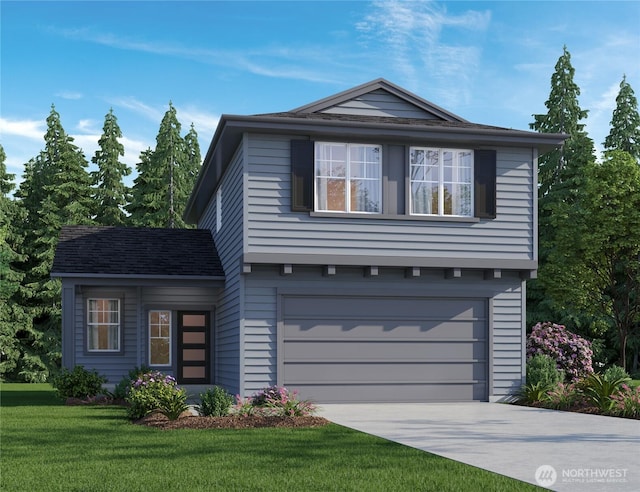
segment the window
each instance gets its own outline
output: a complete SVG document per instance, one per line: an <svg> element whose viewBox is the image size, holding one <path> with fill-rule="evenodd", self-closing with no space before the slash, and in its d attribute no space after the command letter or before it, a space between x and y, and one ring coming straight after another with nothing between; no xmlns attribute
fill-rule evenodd
<svg viewBox="0 0 640 492"><path fill-rule="evenodd" d="M382 171L381 147L376 145L318 142L315 145L315 209L319 211L363 213L380 213L382 206Z"/></svg>
<svg viewBox="0 0 640 492"><path fill-rule="evenodd" d="M171 365L171 311L158 310L149 312L149 364L155 366L167 366Z"/></svg>
<svg viewBox="0 0 640 492"><path fill-rule="evenodd" d="M473 216L473 151L416 147L410 147L411 203L411 214L427 215Z"/></svg>
<svg viewBox="0 0 640 492"><path fill-rule="evenodd" d="M105 352L116 352L120 350L120 299L88 299L87 312L87 347L88 351Z"/></svg>

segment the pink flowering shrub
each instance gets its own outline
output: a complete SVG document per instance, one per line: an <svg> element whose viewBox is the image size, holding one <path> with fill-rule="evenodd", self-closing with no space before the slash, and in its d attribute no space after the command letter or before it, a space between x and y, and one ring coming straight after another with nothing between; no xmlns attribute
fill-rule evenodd
<svg viewBox="0 0 640 492"><path fill-rule="evenodd" d="M535 324L528 338L526 344L527 357L530 358L537 354L544 354L553 358L556 362L558 368L564 371L566 377L571 381L576 381L593 373L592 360L593 352L589 341L567 330L564 326L548 322Z"/></svg>
<svg viewBox="0 0 640 492"><path fill-rule="evenodd" d="M243 398L239 395L236 395L235 413L242 415L281 416L309 416L316 412L316 405L307 400L299 400L297 390L290 392L286 387L272 386L264 389L256 393L251 397Z"/></svg>
<svg viewBox="0 0 640 492"><path fill-rule="evenodd" d="M633 389L626 384L622 384L619 390L615 393L611 395L612 405L610 411L612 415L638 419L640 419L640 386Z"/></svg>
<svg viewBox="0 0 640 492"><path fill-rule="evenodd" d="M158 410L172 420L175 420L187 408L186 403L187 394L185 390L178 387L175 378L157 371L152 371L139 375L137 379L132 380L125 399L129 404L127 411L129 418L134 419L138 419L155 410Z"/></svg>

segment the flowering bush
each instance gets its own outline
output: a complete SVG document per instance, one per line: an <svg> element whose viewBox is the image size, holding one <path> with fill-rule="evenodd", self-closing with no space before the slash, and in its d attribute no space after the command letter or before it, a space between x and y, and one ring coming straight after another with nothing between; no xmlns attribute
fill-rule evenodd
<svg viewBox="0 0 640 492"><path fill-rule="evenodd" d="M173 420L177 419L182 412L187 409L186 402L186 391L178 387L175 378L169 375L165 375L158 371L152 371L141 375L137 379L132 381L127 395L126 400L130 405L128 409L128 416L132 419L136 419L141 418L154 410L158 410L169 418Z"/></svg>
<svg viewBox="0 0 640 492"><path fill-rule="evenodd" d="M537 354L546 354L554 359L559 369L563 370L567 378L571 381L576 381L593 373L592 360L593 353L591 347L591 342L567 330L564 326L548 322L535 324L527 340L527 357L532 357Z"/></svg>
<svg viewBox="0 0 640 492"><path fill-rule="evenodd" d="M626 384L622 384L619 390L610 397L613 403L610 412L612 415L640 419L640 386L633 389Z"/></svg>
<svg viewBox="0 0 640 492"><path fill-rule="evenodd" d="M309 416L316 412L316 406L311 401L298 399L297 391L290 392L286 387L271 386L264 389L247 398L243 398L239 395L236 396L237 403L234 408L236 414L243 415L282 416Z"/></svg>
<svg viewBox="0 0 640 492"><path fill-rule="evenodd" d="M560 410L565 410L572 407L582 400L582 396L574 383L567 384L563 383L559 383L547 392L547 398L544 405L545 407Z"/></svg>

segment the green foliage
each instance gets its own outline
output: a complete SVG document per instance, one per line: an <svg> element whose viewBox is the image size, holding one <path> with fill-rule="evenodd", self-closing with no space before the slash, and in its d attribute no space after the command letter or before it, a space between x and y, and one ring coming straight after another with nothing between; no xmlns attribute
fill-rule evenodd
<svg viewBox="0 0 640 492"><path fill-rule="evenodd" d="M79 364L71 371L65 368L57 375L52 379L52 384L55 389L58 396L63 399L70 398L83 398L94 397L102 392L102 385L107 381L106 377L102 376L95 370L89 371Z"/></svg>
<svg viewBox="0 0 640 492"><path fill-rule="evenodd" d="M532 384L540 383L545 386L553 386L564 381L564 372L558 368L555 359L548 355L544 354L537 354L527 360L526 367L526 379L527 383Z"/></svg>
<svg viewBox="0 0 640 492"><path fill-rule="evenodd" d="M247 398L243 398L238 395L236 404L234 410L236 414L243 415L286 416L309 416L314 414L317 408L315 404L308 400L300 400L297 395L297 391L290 392L287 388L276 386L271 386L264 389Z"/></svg>
<svg viewBox="0 0 640 492"><path fill-rule="evenodd" d="M188 406L186 402L187 396L186 390L183 388L175 388L170 391L161 391L158 395L158 405L157 410L164 415L170 420L177 420L184 412L188 410Z"/></svg>
<svg viewBox="0 0 640 492"><path fill-rule="evenodd" d="M231 407L234 402L234 397L222 388L218 386L215 386L206 390L206 392L200 394L200 404L197 408L199 414L203 416L225 416L229 414Z"/></svg>
<svg viewBox="0 0 640 492"><path fill-rule="evenodd" d="M548 392L552 387L540 381L536 383L528 383L522 386L515 397L515 402L526 404L536 404L541 403L543 404L549 399Z"/></svg>
<svg viewBox="0 0 640 492"><path fill-rule="evenodd" d="M625 370L625 369L621 367L616 365L612 365L612 366L606 369L603 374L603 378L608 381L625 380L629 380L631 379L629 375Z"/></svg>
<svg viewBox="0 0 640 492"><path fill-rule="evenodd" d="M606 150L620 150L628 153L640 162L640 115L638 112L638 103L633 90L630 85L626 80L624 75L620 85L620 89L616 101L616 107L613 112L612 119L610 125L610 132L603 143Z"/></svg>
<svg viewBox="0 0 640 492"><path fill-rule="evenodd" d="M562 383L558 383L550 388L547 392L547 398L544 403L544 407L559 410L566 410L574 406L581 400L582 396L575 383L566 384Z"/></svg>
<svg viewBox="0 0 640 492"><path fill-rule="evenodd" d="M640 167L630 154L619 151L611 151L606 154L602 163L589 165L584 168L582 194L570 207L565 205L556 209L559 213L554 215L555 243L553 251L548 254L546 263L541 267L540 279L549 295L560 305L568 306L607 323L619 348L618 364L626 368L626 348L630 338L637 339L640 316L640 263L638 259L640 252Z"/></svg>
<svg viewBox="0 0 640 492"><path fill-rule="evenodd" d="M91 161L99 168L91 174L94 187L94 198L96 202L96 220L98 224L110 226L123 226L127 220L124 209L129 200L129 191L123 182L123 178L131 173L131 169L125 164L120 162L120 157L124 156L124 146L117 140L122 137L122 133L117 123L117 119L111 109L105 117L102 135L98 142L99 147Z"/></svg>
<svg viewBox="0 0 640 492"><path fill-rule="evenodd" d="M197 140L197 134L193 126L185 138L180 137L181 125L178 120L176 110L171 103L161 122L156 141L156 146L154 150L149 149L140 155L140 161L137 166L138 176L134 181L131 202L127 208L131 215L131 223L136 226L181 228L189 226L181 219L187 200L193 188L200 164L200 152Z"/></svg>
<svg viewBox="0 0 640 492"><path fill-rule="evenodd" d="M112 393L113 398L123 400L121 399L125 399L131 386L132 382L138 380L142 375L151 371L150 367L146 365L137 366L129 371L127 376L123 377L120 381L115 387L113 394Z"/></svg>
<svg viewBox="0 0 640 492"><path fill-rule="evenodd" d="M623 383L615 393L611 395L612 404L610 410L611 415L640 419L640 386L633 388L624 383Z"/></svg>
<svg viewBox="0 0 640 492"><path fill-rule="evenodd" d="M186 392L177 386L175 378L157 371L153 371L140 375L137 379L132 381L126 400L130 405L126 411L130 419L138 419L143 417L154 410L158 410L173 416L179 408L180 404L186 402Z"/></svg>
<svg viewBox="0 0 640 492"><path fill-rule="evenodd" d="M628 378L615 379L609 380L598 374L594 373L583 380L580 384L582 393L584 394L588 401L605 413L610 411L613 405L612 395L616 393L620 389L623 384L629 380Z"/></svg>

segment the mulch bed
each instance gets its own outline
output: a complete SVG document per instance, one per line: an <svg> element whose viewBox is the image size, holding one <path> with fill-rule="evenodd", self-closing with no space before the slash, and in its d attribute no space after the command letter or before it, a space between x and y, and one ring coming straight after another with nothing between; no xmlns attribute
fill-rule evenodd
<svg viewBox="0 0 640 492"><path fill-rule="evenodd" d="M320 427L330 423L326 418L312 416L304 417L260 416L239 416L209 417L195 416L184 414L179 419L172 421L168 420L165 416L159 413L152 413L134 422L135 424L168 430L177 429L240 429L274 427L287 428L299 428Z"/></svg>

